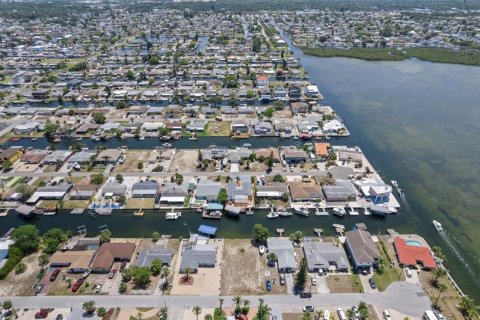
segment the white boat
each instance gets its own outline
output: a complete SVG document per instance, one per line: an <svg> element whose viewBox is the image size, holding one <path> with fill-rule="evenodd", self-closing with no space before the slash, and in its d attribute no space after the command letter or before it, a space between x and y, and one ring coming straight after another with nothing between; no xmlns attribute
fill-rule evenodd
<svg viewBox="0 0 480 320"><path fill-rule="evenodd" d="M271 212L267 214L267 218L271 219L276 218L280 217L279 216L279 214L275 212Z"/></svg>
<svg viewBox="0 0 480 320"><path fill-rule="evenodd" d="M162 146L167 148L171 148L173 146L169 143L163 143Z"/></svg>
<svg viewBox="0 0 480 320"><path fill-rule="evenodd" d="M285 210L278 210L276 213L280 216L284 217L288 217L293 215L293 213L289 211Z"/></svg>
<svg viewBox="0 0 480 320"><path fill-rule="evenodd" d="M391 213L390 209L388 207L377 205L373 205L369 208L372 213L373 214L379 216L384 217L389 213Z"/></svg>
<svg viewBox="0 0 480 320"><path fill-rule="evenodd" d="M391 183L392 186L396 189L399 194L401 194L403 192L401 188L399 186L398 182L396 180L392 180Z"/></svg>
<svg viewBox="0 0 480 320"><path fill-rule="evenodd" d="M339 216L343 216L342 217L346 215L346 210L342 207L334 207L333 209L333 213Z"/></svg>
<svg viewBox="0 0 480 320"><path fill-rule="evenodd" d="M442 224L436 220L433 220L433 224L437 231L439 232L443 232L444 230Z"/></svg>
<svg viewBox="0 0 480 320"><path fill-rule="evenodd" d="M364 212L364 215L368 215L367 216L371 215L371 213L367 207L365 207L363 208Z"/></svg>
<svg viewBox="0 0 480 320"><path fill-rule="evenodd" d="M306 208L304 207L300 207L302 208L296 208L294 209L297 214L305 216L309 216L309 210Z"/></svg>
<svg viewBox="0 0 480 320"><path fill-rule="evenodd" d="M345 229L345 226L340 224L333 224L331 225L335 228L341 229Z"/></svg>
<svg viewBox="0 0 480 320"><path fill-rule="evenodd" d="M140 140L144 140L146 138L144 136L140 136L139 139Z"/></svg>
<svg viewBox="0 0 480 320"><path fill-rule="evenodd" d="M359 215L359 212L352 207L349 208L350 210L349 214L353 216L355 216Z"/></svg>
<svg viewBox="0 0 480 320"><path fill-rule="evenodd" d="M259 247L259 252L262 256L264 254L266 249L265 250L265 246L261 245Z"/></svg>
<svg viewBox="0 0 480 320"><path fill-rule="evenodd" d="M175 212L172 208L172 211L171 212L167 212L166 215L166 220L175 220L179 218L180 216L181 218L181 212Z"/></svg>
<svg viewBox="0 0 480 320"><path fill-rule="evenodd" d="M97 142L101 140L100 139L98 136L92 136L91 139L92 140Z"/></svg>

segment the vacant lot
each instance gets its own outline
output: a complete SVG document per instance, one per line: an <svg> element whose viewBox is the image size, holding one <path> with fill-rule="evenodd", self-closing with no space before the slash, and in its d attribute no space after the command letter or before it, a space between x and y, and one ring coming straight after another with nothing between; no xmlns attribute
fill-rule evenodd
<svg viewBox="0 0 480 320"><path fill-rule="evenodd" d="M243 239L226 239L223 259L223 265L221 287L221 295L235 295L258 294L266 293L265 286L266 279L272 281L272 289L271 293L286 293L286 286L280 286L279 281L279 276L276 268L267 266L266 256L259 256L258 248L253 246L249 240Z"/></svg>
<svg viewBox="0 0 480 320"><path fill-rule="evenodd" d="M38 259L39 253L38 253L27 256L21 261L27 265L26 271L22 274L16 275L14 269L5 279L0 281L0 296L17 296L15 295L25 296L32 295L33 291L32 287L34 283L35 279L37 275L40 270L38 263Z"/></svg>
<svg viewBox="0 0 480 320"><path fill-rule="evenodd" d="M376 283L378 290L383 291L393 282L403 280L404 278L404 274L401 269L397 266L392 244L387 242L379 242L378 245L379 252L382 254L380 263L381 263L383 267L381 273L377 270L374 275L374 279Z"/></svg>
<svg viewBox="0 0 480 320"><path fill-rule="evenodd" d="M216 121L212 121L208 123L207 128L204 134L208 136L230 136L231 132L231 122L229 121L224 121L220 122Z"/></svg>
<svg viewBox="0 0 480 320"><path fill-rule="evenodd" d="M127 200L125 207L125 209L137 209L142 208L140 209L149 208L153 208L154 206L155 199L153 198L131 198Z"/></svg>
<svg viewBox="0 0 480 320"><path fill-rule="evenodd" d="M360 281L356 275L328 275L327 278L327 284L329 288L331 293L357 293L364 292Z"/></svg>
<svg viewBox="0 0 480 320"><path fill-rule="evenodd" d="M90 202L89 200L65 200L62 205L62 209L69 209L84 208L88 208L88 206Z"/></svg>
<svg viewBox="0 0 480 320"><path fill-rule="evenodd" d="M128 150L126 154L126 159L124 163L122 164L118 164L114 171L115 172L143 172L143 169L138 169L138 163L142 162L145 166L145 163L150 152L151 151L132 151Z"/></svg>
<svg viewBox="0 0 480 320"><path fill-rule="evenodd" d="M178 150L175 154L170 165L169 172L174 172L178 169L179 173L184 172L192 172L196 171L197 162L198 158L198 150Z"/></svg>

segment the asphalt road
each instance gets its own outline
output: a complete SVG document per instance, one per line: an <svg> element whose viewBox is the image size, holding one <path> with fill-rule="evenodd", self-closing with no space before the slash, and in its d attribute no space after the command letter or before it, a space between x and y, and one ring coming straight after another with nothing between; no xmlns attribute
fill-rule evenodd
<svg viewBox="0 0 480 320"><path fill-rule="evenodd" d="M257 306L260 297L274 310L299 309L306 305L313 305L320 308L331 307L352 307L362 301L375 306L380 310L390 308L412 317L421 317L426 309L431 309L431 302L428 297L420 287L406 282L395 282L385 292L377 293L370 293L314 294L311 299L302 299L297 296L287 295L247 296L242 297L251 301L251 306ZM219 305L219 296L160 296L150 295L146 296L104 295L97 296L43 296L21 297L0 297L0 302L11 300L15 308L32 308L37 309L42 308L81 308L83 303L90 300L95 301L97 306L110 307L160 307L166 305L171 312L178 312L185 309L189 309L197 305L203 308L212 308ZM232 296L224 296L224 307L232 307Z"/></svg>

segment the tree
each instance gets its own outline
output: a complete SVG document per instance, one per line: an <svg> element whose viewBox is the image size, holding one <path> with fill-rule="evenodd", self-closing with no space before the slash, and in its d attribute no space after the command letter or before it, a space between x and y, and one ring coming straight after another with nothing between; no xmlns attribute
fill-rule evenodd
<svg viewBox="0 0 480 320"><path fill-rule="evenodd" d="M323 310L320 309L316 311L315 314L315 319L318 320L322 319L324 314Z"/></svg>
<svg viewBox="0 0 480 320"><path fill-rule="evenodd" d="M269 320L270 318L271 308L267 305L265 304L264 300L260 298L259 301L259 305L257 310L256 319L257 320Z"/></svg>
<svg viewBox="0 0 480 320"><path fill-rule="evenodd" d="M33 189L30 185L26 184L21 184L16 187L15 191L21 195L22 202L28 199L33 193Z"/></svg>
<svg viewBox="0 0 480 320"><path fill-rule="evenodd" d="M225 206L228 201L228 194L225 188L221 188L218 193L217 198L217 202L218 202Z"/></svg>
<svg viewBox="0 0 480 320"><path fill-rule="evenodd" d="M11 301L9 300L7 300L3 302L2 307L4 310L8 310L12 309L13 306Z"/></svg>
<svg viewBox="0 0 480 320"><path fill-rule="evenodd" d="M303 237L303 233L301 231L297 231L295 232L291 234L290 233L289 239L294 242L299 243L300 243Z"/></svg>
<svg viewBox="0 0 480 320"><path fill-rule="evenodd" d="M274 162L273 152L271 152L271 153L267 160L267 166L270 170L273 166Z"/></svg>
<svg viewBox="0 0 480 320"><path fill-rule="evenodd" d="M142 162L140 162L137 164L137 168L140 170L142 170L144 166Z"/></svg>
<svg viewBox="0 0 480 320"><path fill-rule="evenodd" d="M163 262L159 259L157 258L152 261L150 267L151 273L155 276L159 275L161 271L163 266Z"/></svg>
<svg viewBox="0 0 480 320"><path fill-rule="evenodd" d="M276 174L273 178L273 182L277 182L284 183L285 181L284 177L280 174Z"/></svg>
<svg viewBox="0 0 480 320"><path fill-rule="evenodd" d="M106 120L106 118L104 114L99 112L94 112L93 114L92 112L92 117L93 121L97 124L104 124Z"/></svg>
<svg viewBox="0 0 480 320"><path fill-rule="evenodd" d="M183 277L185 281L188 281L190 278L191 273L191 269L190 268L186 268L184 274L184 276Z"/></svg>
<svg viewBox="0 0 480 320"><path fill-rule="evenodd" d="M43 237L43 243L42 243L44 247L43 252L50 255L56 252L58 248L59 245L63 242L67 240L67 237L65 233L62 229L58 228L52 228L45 233Z"/></svg>
<svg viewBox="0 0 480 320"><path fill-rule="evenodd" d="M38 260L38 264L42 267L46 266L49 262L49 257L46 253L42 253L39 257Z"/></svg>
<svg viewBox="0 0 480 320"><path fill-rule="evenodd" d="M122 183L124 180L123 176L121 174L117 174L116 176L116 180L118 183Z"/></svg>
<svg viewBox="0 0 480 320"><path fill-rule="evenodd" d="M439 293L438 294L435 301L434 305L437 306L438 306L438 302L443 292L447 290L449 288L443 283L439 283L438 286Z"/></svg>
<svg viewBox="0 0 480 320"><path fill-rule="evenodd" d="M157 242L160 238L160 234L156 231L155 230L152 234L151 238L153 242Z"/></svg>
<svg viewBox="0 0 480 320"><path fill-rule="evenodd" d="M110 239L112 234L110 230L106 229L107 230L102 230L100 234L100 241L101 243L105 243L110 242Z"/></svg>
<svg viewBox="0 0 480 320"><path fill-rule="evenodd" d="M15 267L15 274L22 274L26 271L27 267L27 265L25 263L21 262Z"/></svg>
<svg viewBox="0 0 480 320"><path fill-rule="evenodd" d="M312 313L310 312L303 312L301 319L302 320L312 320Z"/></svg>
<svg viewBox="0 0 480 320"><path fill-rule="evenodd" d="M261 38L257 36L255 36L252 41L252 51L255 52L259 52L261 48L262 42Z"/></svg>
<svg viewBox="0 0 480 320"><path fill-rule="evenodd" d="M263 115L268 118L270 119L273 115L274 113L274 109L271 107L269 107L264 111Z"/></svg>
<svg viewBox="0 0 480 320"><path fill-rule="evenodd" d="M53 122L47 122L44 127L44 135L48 138L52 137L57 130L59 126L59 125Z"/></svg>
<svg viewBox="0 0 480 320"><path fill-rule="evenodd" d="M478 312L478 308L475 304L474 300L468 296L463 296L460 305L460 310L464 316L465 316L469 319L472 319L474 315Z"/></svg>
<svg viewBox="0 0 480 320"><path fill-rule="evenodd" d="M295 286L298 290L303 291L304 288L307 281L308 272L307 267L307 263L305 258L303 258L300 263L300 267L295 277Z"/></svg>
<svg viewBox="0 0 480 320"><path fill-rule="evenodd" d="M136 267L132 269L132 277L133 281L137 287L143 288L147 287L150 282L150 278L152 274L152 273L148 267Z"/></svg>
<svg viewBox="0 0 480 320"><path fill-rule="evenodd" d="M161 277L165 279L165 284L168 284L168 278L170 274L170 269L166 266L164 266L161 271Z"/></svg>
<svg viewBox="0 0 480 320"><path fill-rule="evenodd" d="M104 177L102 173L97 173L99 174L95 174L91 175L90 179L90 183L95 185L99 185L103 184L104 180Z"/></svg>
<svg viewBox="0 0 480 320"><path fill-rule="evenodd" d="M119 288L119 293L122 294L126 293L128 288L127 283L123 282L121 282Z"/></svg>
<svg viewBox="0 0 480 320"><path fill-rule="evenodd" d="M129 80L133 80L135 77L135 73L134 75L133 71L129 70L125 73L125 77Z"/></svg>
<svg viewBox="0 0 480 320"><path fill-rule="evenodd" d="M268 238L270 234L268 229L262 225L260 224L255 224L252 229L253 239L254 241L261 244L265 244L267 239Z"/></svg>
<svg viewBox="0 0 480 320"><path fill-rule="evenodd" d="M243 315L247 315L248 314L250 309L249 304L250 306L250 301L245 299L242 300L242 305L241 312Z"/></svg>
<svg viewBox="0 0 480 320"><path fill-rule="evenodd" d="M97 310L97 315L100 317L104 317L107 313L106 309L103 307L99 307Z"/></svg>
<svg viewBox="0 0 480 320"><path fill-rule="evenodd" d="M11 237L14 242L15 247L18 247L23 253L25 255L32 253L38 250L40 243L40 236L38 230L35 226L31 225L25 225L19 227L13 231Z"/></svg>
<svg viewBox="0 0 480 320"><path fill-rule="evenodd" d="M268 262L270 265L274 265L274 263L278 261L278 258L276 254L272 252L270 253L269 253L267 257L268 261Z"/></svg>
<svg viewBox="0 0 480 320"><path fill-rule="evenodd" d="M201 307L197 305L198 306L194 306L192 309L193 314L195 315L197 320L198 320L198 316L200 315L202 311Z"/></svg>
<svg viewBox="0 0 480 320"><path fill-rule="evenodd" d="M234 310L235 314L239 314L240 312L242 297L237 295L232 298L232 300L234 304Z"/></svg>
<svg viewBox="0 0 480 320"><path fill-rule="evenodd" d="M369 312L368 307L366 303L362 301L363 302L360 302L358 307L360 315L360 319L363 320L368 320L369 316Z"/></svg>
<svg viewBox="0 0 480 320"><path fill-rule="evenodd" d="M95 311L96 310L95 303L94 301L87 301L83 303L82 307L85 312L90 315L92 315Z"/></svg>
<svg viewBox="0 0 480 320"><path fill-rule="evenodd" d="M439 282L440 279L445 277L447 274L447 270L441 267L440 267L438 268L437 268L432 271L433 279L433 284L436 286L438 286Z"/></svg>
<svg viewBox="0 0 480 320"><path fill-rule="evenodd" d="M5 160L2 164L2 170L6 172L7 171L8 171L12 168L13 164L12 161L8 160Z"/></svg>

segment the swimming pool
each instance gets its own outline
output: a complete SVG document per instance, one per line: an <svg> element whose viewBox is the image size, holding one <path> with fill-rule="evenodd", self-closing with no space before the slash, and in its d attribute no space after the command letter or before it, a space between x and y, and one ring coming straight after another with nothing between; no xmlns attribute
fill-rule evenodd
<svg viewBox="0 0 480 320"><path fill-rule="evenodd" d="M415 246L419 247L423 246L421 242L414 240L406 240L406 244L410 246Z"/></svg>

